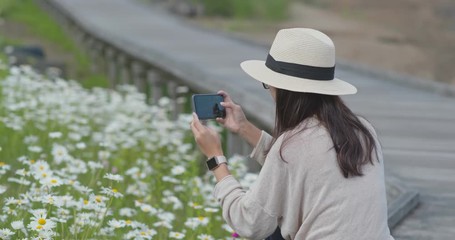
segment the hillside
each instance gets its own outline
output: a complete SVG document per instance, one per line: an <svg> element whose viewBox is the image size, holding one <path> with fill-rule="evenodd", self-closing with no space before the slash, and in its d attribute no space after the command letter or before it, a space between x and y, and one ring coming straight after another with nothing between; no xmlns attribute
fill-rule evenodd
<svg viewBox="0 0 455 240"><path fill-rule="evenodd" d="M336 43L338 57L354 62L369 65L376 68L399 72L422 78L430 79L448 83L455 84L455 69L452 64L455 60L455 2L448 0L436 0L432 1L418 0L406 0L398 1L386 0L382 1L364 0L344 0L340 1L328 0L315 1L311 0L292 2L288 20L276 23L257 21L232 20L204 17L196 18L197 23L210 28L222 29L265 44L270 44L278 29L288 27L312 27L327 33Z"/></svg>

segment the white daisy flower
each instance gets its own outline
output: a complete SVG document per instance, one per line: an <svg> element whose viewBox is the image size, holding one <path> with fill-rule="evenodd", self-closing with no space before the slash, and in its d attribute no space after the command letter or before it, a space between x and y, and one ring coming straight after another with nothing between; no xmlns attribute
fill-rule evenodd
<svg viewBox="0 0 455 240"><path fill-rule="evenodd" d="M2 193L6 192L7 188L6 186L0 185L0 194L4 194Z"/></svg>
<svg viewBox="0 0 455 240"><path fill-rule="evenodd" d="M33 135L28 135L30 136L26 136L24 139L24 143L28 145L37 143L39 139L38 137Z"/></svg>
<svg viewBox="0 0 455 240"><path fill-rule="evenodd" d="M179 180L175 178L173 178L169 176L163 176L162 179L164 182L168 182L176 184L180 183L180 180Z"/></svg>
<svg viewBox="0 0 455 240"><path fill-rule="evenodd" d="M158 211L154 208L151 206L147 204L142 204L140 207L140 208L143 212L148 213L152 215L156 214Z"/></svg>
<svg viewBox="0 0 455 240"><path fill-rule="evenodd" d="M203 217L201 216L194 219L200 224L200 225L205 226L208 224L209 220L207 217Z"/></svg>
<svg viewBox="0 0 455 240"><path fill-rule="evenodd" d="M76 133L72 132L74 133L69 133L68 136L69 138L75 141L79 141L83 138L82 137L80 134Z"/></svg>
<svg viewBox="0 0 455 240"><path fill-rule="evenodd" d="M33 210L29 211L32 213L31 221L28 225L29 230L40 231L49 231L56 227L56 223L47 217L47 213L45 209L35 209L37 210Z"/></svg>
<svg viewBox="0 0 455 240"><path fill-rule="evenodd" d="M61 138L63 134L60 132L50 132L49 135L50 138L55 139Z"/></svg>
<svg viewBox="0 0 455 240"><path fill-rule="evenodd" d="M215 238L209 235L205 234L201 234L197 236L197 239L202 240L215 240Z"/></svg>
<svg viewBox="0 0 455 240"><path fill-rule="evenodd" d="M195 229L199 226L198 222L193 219L195 218L190 218L185 221L184 225L190 229L194 230Z"/></svg>
<svg viewBox="0 0 455 240"><path fill-rule="evenodd" d="M13 234L14 236L14 232L6 228L2 228L4 229L0 229L0 239L10 240L8 239L10 239Z"/></svg>
<svg viewBox="0 0 455 240"><path fill-rule="evenodd" d="M6 197L5 205L16 205L18 206L27 205L31 202L26 198L22 199L16 199L13 197L8 197L7 199Z"/></svg>
<svg viewBox="0 0 455 240"><path fill-rule="evenodd" d="M38 153L42 152L42 148L38 146L29 146L28 149L31 153L32 152Z"/></svg>
<svg viewBox="0 0 455 240"><path fill-rule="evenodd" d="M152 239L155 234L156 236L157 232L155 230L151 229L144 229L140 230L135 230L128 232L125 236L126 239L132 239L139 240L148 239Z"/></svg>
<svg viewBox="0 0 455 240"><path fill-rule="evenodd" d="M183 233L171 231L169 234L170 239L171 238L178 239L183 239L185 236L185 234Z"/></svg>
<svg viewBox="0 0 455 240"><path fill-rule="evenodd" d="M98 154L98 158L101 160L106 160L110 157L111 153L107 151L99 151Z"/></svg>
<svg viewBox="0 0 455 240"><path fill-rule="evenodd" d="M214 213L219 212L219 209L217 208L212 208L208 207L203 209L205 210L205 211L210 213Z"/></svg>
<svg viewBox="0 0 455 240"><path fill-rule="evenodd" d="M6 173L6 172L10 170L10 165L7 164L3 162L0 162L0 175L2 175Z"/></svg>
<svg viewBox="0 0 455 240"><path fill-rule="evenodd" d="M228 232L233 233L231 232L236 232L227 224L223 224L222 227L222 228Z"/></svg>
<svg viewBox="0 0 455 240"><path fill-rule="evenodd" d="M180 175L184 173L186 169L182 166L177 166L173 167L171 171L172 175Z"/></svg>
<svg viewBox="0 0 455 240"><path fill-rule="evenodd" d="M117 189L113 188L109 188L101 187L101 193L107 196L117 198L123 197L123 194L119 193Z"/></svg>
<svg viewBox="0 0 455 240"><path fill-rule="evenodd" d="M40 182L42 185L50 188L59 186L63 184L63 180L57 177L53 176L42 179L41 178Z"/></svg>
<svg viewBox="0 0 455 240"><path fill-rule="evenodd" d="M188 207L189 206L195 209L202 209L203 207L203 206L197 203L195 203L191 201L188 203Z"/></svg>
<svg viewBox="0 0 455 240"><path fill-rule="evenodd" d="M129 208L122 208L119 210L119 214L120 216L129 217L134 217L132 216L136 215L137 211L135 209Z"/></svg>
<svg viewBox="0 0 455 240"><path fill-rule="evenodd" d="M116 174L107 173L104 175L104 179L105 178L118 182L119 182L124 180L123 176Z"/></svg>
<svg viewBox="0 0 455 240"><path fill-rule="evenodd" d="M15 221L11 222L11 225L14 230L21 230L25 228L22 220L17 220L19 221Z"/></svg>
<svg viewBox="0 0 455 240"><path fill-rule="evenodd" d="M164 228L172 229L173 227L169 222L165 221L160 221L156 222L152 225L155 227L166 227Z"/></svg>
<svg viewBox="0 0 455 240"><path fill-rule="evenodd" d="M31 175L30 174L30 172L26 171L26 169L19 169L14 172L18 175L23 177Z"/></svg>
<svg viewBox="0 0 455 240"><path fill-rule="evenodd" d="M175 220L175 214L174 214L170 212L160 212L162 213L158 213L158 215L157 215L160 220L166 221L171 223L172 222Z"/></svg>
<svg viewBox="0 0 455 240"><path fill-rule="evenodd" d="M15 178L11 178L13 177L9 178L8 179L9 182L14 182L21 185L26 185L26 186L30 185L31 182L27 180L24 178L19 178L21 179Z"/></svg>
<svg viewBox="0 0 455 240"><path fill-rule="evenodd" d="M85 143L84 142L80 142L76 144L76 148L79 149L85 149L87 147Z"/></svg>
<svg viewBox="0 0 455 240"><path fill-rule="evenodd" d="M7 214L5 215L17 216L17 210L16 212L15 208L12 208L8 206L3 206L2 209L3 213ZM6 222L6 219L5 220Z"/></svg>
<svg viewBox="0 0 455 240"><path fill-rule="evenodd" d="M173 210L181 209L183 208L183 204L177 197L173 196L169 196L164 198L163 197L162 202L166 204L172 203L173 205Z"/></svg>
<svg viewBox="0 0 455 240"><path fill-rule="evenodd" d="M116 229L118 228L122 228L126 226L125 222L124 220L120 220L112 219L113 220L109 220L108 223L109 227Z"/></svg>
<svg viewBox="0 0 455 240"><path fill-rule="evenodd" d="M102 169L104 167L102 163L98 162L90 161L87 163L90 169L93 170Z"/></svg>
<svg viewBox="0 0 455 240"><path fill-rule="evenodd" d="M71 156L69 155L68 151L64 146L56 144L54 144L52 150L52 155L54 158L55 163L59 164L65 161L67 161L71 160Z"/></svg>

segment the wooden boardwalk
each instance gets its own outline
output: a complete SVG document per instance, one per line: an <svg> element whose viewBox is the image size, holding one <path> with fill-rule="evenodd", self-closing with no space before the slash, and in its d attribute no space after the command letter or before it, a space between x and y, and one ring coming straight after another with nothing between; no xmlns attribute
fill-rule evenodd
<svg viewBox="0 0 455 240"><path fill-rule="evenodd" d="M348 68L339 67L336 72L336 76L357 86L359 94L343 98L353 110L369 119L377 129L384 151L387 176L398 176L408 187L418 190L421 196L420 206L394 229L393 234L397 239L455 239L455 99L394 82ZM136 1L118 0L50 0L73 18L89 32L115 46L123 48L129 53L154 64L191 83L190 87L199 91L212 91L216 89L224 89L231 93L236 101L242 104L249 115L264 125L272 126L273 118L273 103L271 98L261 85L242 72L239 65L241 61L249 59L265 59L268 48L237 40L216 32L199 29L184 22L184 20L172 17L161 10L145 7Z"/></svg>

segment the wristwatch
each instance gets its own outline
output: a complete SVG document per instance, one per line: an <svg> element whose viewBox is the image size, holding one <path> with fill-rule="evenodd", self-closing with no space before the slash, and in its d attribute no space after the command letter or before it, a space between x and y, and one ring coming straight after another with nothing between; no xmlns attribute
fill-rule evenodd
<svg viewBox="0 0 455 240"><path fill-rule="evenodd" d="M224 163L227 164L227 161L225 156L215 156L213 157L208 159L206 163L209 170L212 171L219 167L219 165Z"/></svg>

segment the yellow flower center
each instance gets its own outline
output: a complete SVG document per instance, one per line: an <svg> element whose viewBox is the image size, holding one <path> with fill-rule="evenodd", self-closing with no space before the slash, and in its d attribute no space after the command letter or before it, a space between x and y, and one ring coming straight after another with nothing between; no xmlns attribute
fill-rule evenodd
<svg viewBox="0 0 455 240"><path fill-rule="evenodd" d="M44 173L43 172L42 177L46 177L47 175L48 174Z"/></svg>
<svg viewBox="0 0 455 240"><path fill-rule="evenodd" d="M82 201L84 202L84 205L86 205L90 202L87 200Z"/></svg>
<svg viewBox="0 0 455 240"><path fill-rule="evenodd" d="M206 218L203 217L202 216L198 217L199 220L202 221Z"/></svg>
<svg viewBox="0 0 455 240"><path fill-rule="evenodd" d="M44 218L40 218L39 220L38 218L38 224L43 225L47 224L46 223L46 220Z"/></svg>
<svg viewBox="0 0 455 240"><path fill-rule="evenodd" d="M144 236L147 234L144 232L140 232L141 235Z"/></svg>
<svg viewBox="0 0 455 240"><path fill-rule="evenodd" d="M175 236L178 237L181 235L178 233L176 233Z"/></svg>
<svg viewBox="0 0 455 240"><path fill-rule="evenodd" d="M132 222L131 220L127 220L126 219L125 224L129 225L133 223Z"/></svg>
<svg viewBox="0 0 455 240"><path fill-rule="evenodd" d="M40 230L44 227L42 225L39 225L35 228Z"/></svg>
<svg viewBox="0 0 455 240"><path fill-rule="evenodd" d="M57 182L57 180L56 179L52 179L51 182L52 184L56 184Z"/></svg>
<svg viewBox="0 0 455 240"><path fill-rule="evenodd" d="M2 167L6 165L4 162L0 162L0 167Z"/></svg>
<svg viewBox="0 0 455 240"><path fill-rule="evenodd" d="M44 166L40 166L39 168L40 170L44 170Z"/></svg>
<svg viewBox="0 0 455 240"><path fill-rule="evenodd" d="M114 188L113 190L112 188L112 192L117 193L118 191L118 190Z"/></svg>
<svg viewBox="0 0 455 240"><path fill-rule="evenodd" d="M102 201L102 200L101 196L96 196L95 199L96 202L101 203Z"/></svg>
<svg viewBox="0 0 455 240"><path fill-rule="evenodd" d="M36 163L35 162L35 160L31 159L30 162L32 164Z"/></svg>

